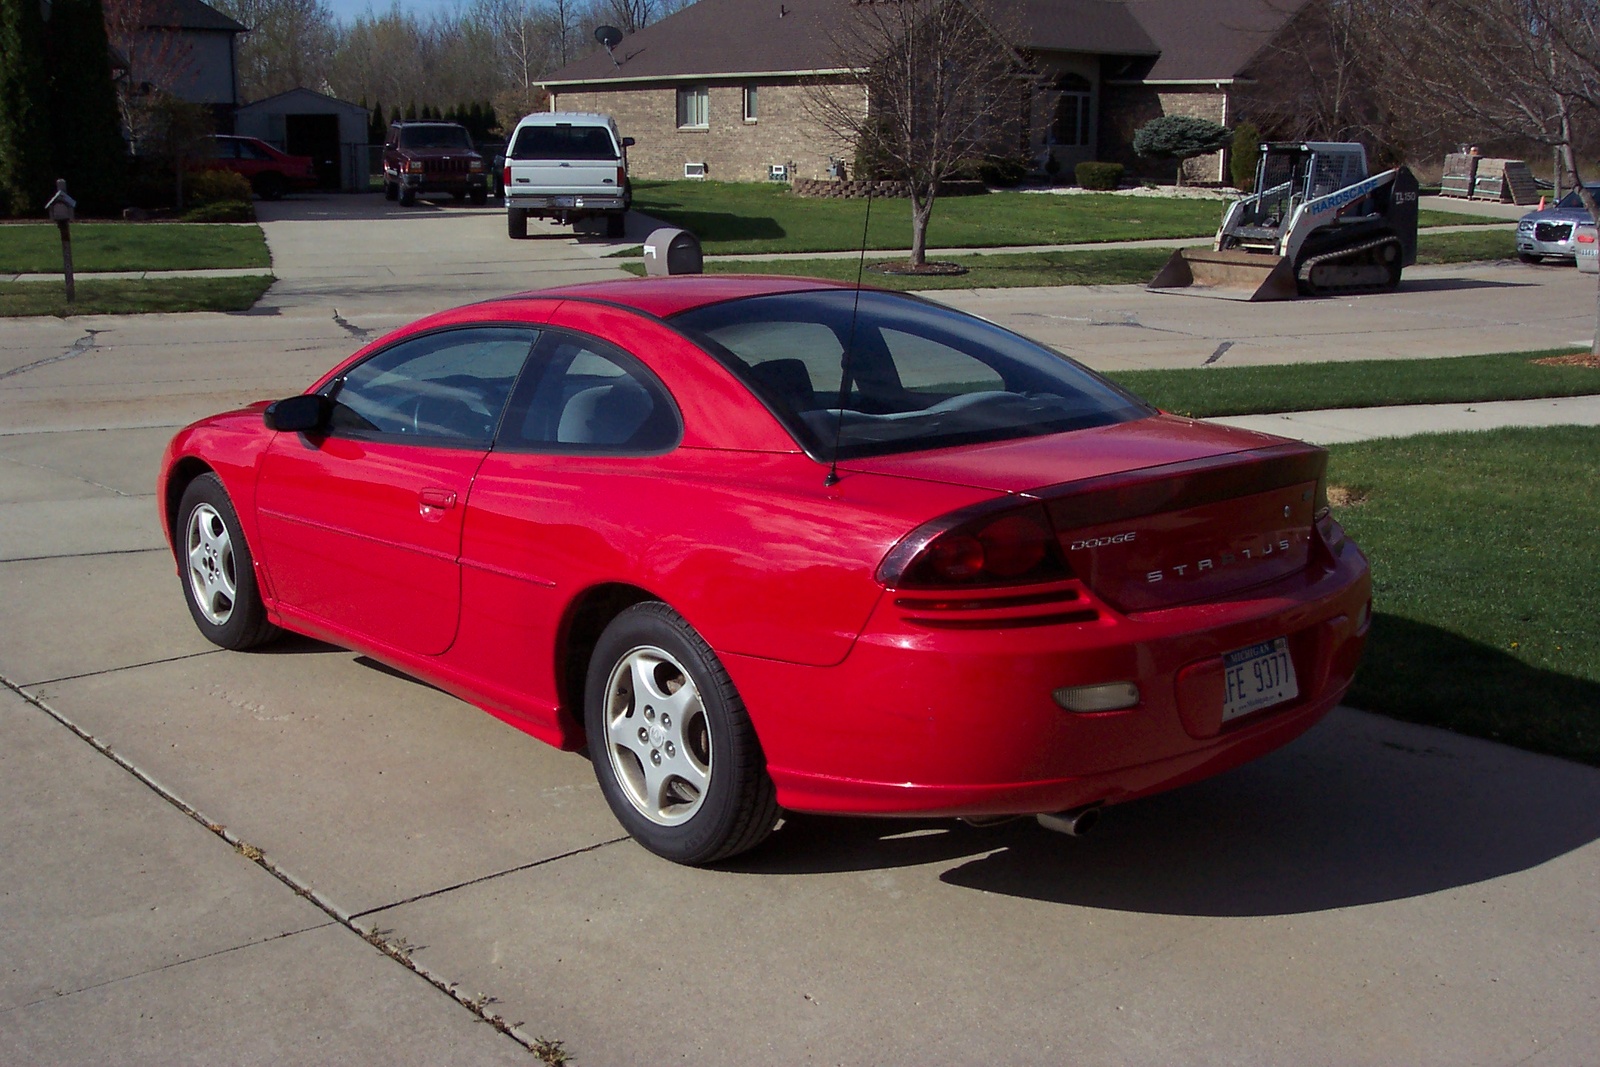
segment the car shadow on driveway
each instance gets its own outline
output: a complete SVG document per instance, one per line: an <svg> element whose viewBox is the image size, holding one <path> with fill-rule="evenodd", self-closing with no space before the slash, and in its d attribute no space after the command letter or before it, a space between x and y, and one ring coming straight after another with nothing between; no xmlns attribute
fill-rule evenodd
<svg viewBox="0 0 1600 1067"><path fill-rule="evenodd" d="M1600 770L1342 708L1306 737L1266 759L1193 786L1108 809L1093 833L1079 840L1058 836L1025 819L986 831L947 821L791 818L768 846L729 866L748 873L797 874L892 868L957 861L939 876L948 885L1062 904L1143 913L1203 916L1268 916L1314 912L1436 893L1536 867L1600 838Z"/></svg>

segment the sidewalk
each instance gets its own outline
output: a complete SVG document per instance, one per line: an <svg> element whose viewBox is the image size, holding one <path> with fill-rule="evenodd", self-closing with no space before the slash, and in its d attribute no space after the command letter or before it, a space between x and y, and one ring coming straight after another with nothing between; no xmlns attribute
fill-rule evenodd
<svg viewBox="0 0 1600 1067"><path fill-rule="evenodd" d="M1291 413L1222 417L1206 421L1294 438L1321 445L1447 432L1478 431L1517 426L1600 425L1600 395L1564 398L1343 409L1330 409Z"/></svg>

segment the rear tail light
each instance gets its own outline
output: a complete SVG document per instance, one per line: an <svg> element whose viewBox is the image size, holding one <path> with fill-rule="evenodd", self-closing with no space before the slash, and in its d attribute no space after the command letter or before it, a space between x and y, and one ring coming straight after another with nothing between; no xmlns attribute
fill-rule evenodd
<svg viewBox="0 0 1600 1067"><path fill-rule="evenodd" d="M924 525L898 544L879 566L878 579L888 586L908 589L1006 585L1057 581L1072 577L1041 506L1033 505L1019 509L984 507L975 516L970 509Z"/></svg>
<svg viewBox="0 0 1600 1067"><path fill-rule="evenodd" d="M1593 244L1597 242L1596 234L1592 232L1580 232L1576 239L1578 243L1587 244Z"/></svg>
<svg viewBox="0 0 1600 1067"><path fill-rule="evenodd" d="M624 167L620 166L617 168L616 183L619 188L624 187L626 180L626 172Z"/></svg>
<svg viewBox="0 0 1600 1067"><path fill-rule="evenodd" d="M504 167L502 177L502 185L508 188L512 181L511 172L511 166L507 163Z"/></svg>

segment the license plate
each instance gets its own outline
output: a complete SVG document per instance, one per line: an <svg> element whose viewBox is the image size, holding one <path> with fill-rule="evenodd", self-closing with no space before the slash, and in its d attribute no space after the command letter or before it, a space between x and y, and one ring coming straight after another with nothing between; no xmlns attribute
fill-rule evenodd
<svg viewBox="0 0 1600 1067"><path fill-rule="evenodd" d="M1225 678L1225 694L1222 718L1225 722L1263 708L1294 699L1298 696L1297 682L1286 638L1280 638L1231 652L1224 656Z"/></svg>
<svg viewBox="0 0 1600 1067"><path fill-rule="evenodd" d="M570 207L574 206L574 196L561 196L559 195L552 198L552 205L556 207Z"/></svg>

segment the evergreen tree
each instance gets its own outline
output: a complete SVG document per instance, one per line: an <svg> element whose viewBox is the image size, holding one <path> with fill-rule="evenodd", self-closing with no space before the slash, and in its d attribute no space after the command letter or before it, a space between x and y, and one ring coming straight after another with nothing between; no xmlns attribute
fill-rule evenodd
<svg viewBox="0 0 1600 1067"><path fill-rule="evenodd" d="M414 100L407 107L405 117L406 121L414 121L418 118L417 106Z"/></svg>
<svg viewBox="0 0 1600 1067"><path fill-rule="evenodd" d="M391 110L390 117L390 124L401 122L402 120L402 114L397 105Z"/></svg>
<svg viewBox="0 0 1600 1067"><path fill-rule="evenodd" d="M48 81L45 64L41 8L37 0L0 0L0 213L20 216L35 214L55 191L50 132Z"/></svg>
<svg viewBox="0 0 1600 1067"><path fill-rule="evenodd" d="M126 153L110 66L110 48L105 29L105 16L101 0L52 0L50 18L45 27L47 69L51 72L50 103L56 168L82 209L103 212L121 207Z"/></svg>
<svg viewBox="0 0 1600 1067"><path fill-rule="evenodd" d="M372 110L369 122L368 139L369 144L382 144L386 141L387 131L384 116L384 110L380 100Z"/></svg>

